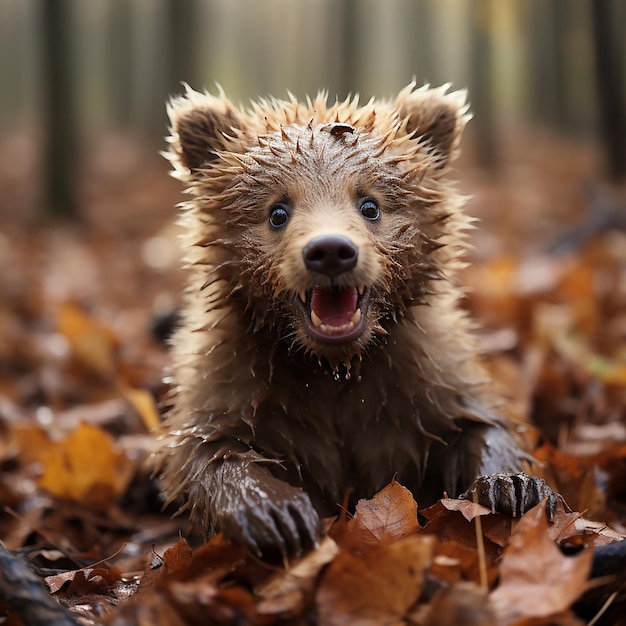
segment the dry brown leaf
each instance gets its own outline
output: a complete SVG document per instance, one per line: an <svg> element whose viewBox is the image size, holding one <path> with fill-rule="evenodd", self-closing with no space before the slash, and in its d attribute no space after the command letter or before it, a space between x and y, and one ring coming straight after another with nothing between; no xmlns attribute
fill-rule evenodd
<svg viewBox="0 0 626 626"><path fill-rule="evenodd" d="M470 500L443 498L440 502L447 510L460 512L467 521L472 521L475 517L489 515L493 512L488 508L482 505L475 503Z"/></svg>
<svg viewBox="0 0 626 626"><path fill-rule="evenodd" d="M85 568L64 572L56 575L45 577L45 581L52 594L59 592L64 586L66 592L72 594L79 594L93 593L104 594L120 579L121 573L115 568L93 567L95 568Z"/></svg>
<svg viewBox="0 0 626 626"><path fill-rule="evenodd" d="M178 542L173 546L169 547L164 553L162 557L153 552L151 561L146 564L139 586L137 590L137 594L143 594L147 591L152 589L158 581L169 574L188 568L192 559L192 551L186 540L181 536Z"/></svg>
<svg viewBox="0 0 626 626"><path fill-rule="evenodd" d="M477 549L476 536L476 527L474 521L468 521L460 510L451 510L444 505L443 501L439 501L434 505L420 512L429 521L423 531L435 535L441 542L454 541L474 549ZM500 547L505 546L511 533L512 518L501 514L490 513L486 515L481 515L482 530L485 538L484 545L488 558L494 558L500 554ZM459 504L459 508L467 512L481 510ZM457 507L448 499L447 504L452 508Z"/></svg>
<svg viewBox="0 0 626 626"><path fill-rule="evenodd" d="M318 575L322 568L333 560L339 551L337 544L329 537L325 537L321 542L318 548L310 552L287 569L279 572L261 585L255 588L255 594L262 598L257 607L257 613L264 615L278 617L284 619L297 616L304 608L307 597L313 591Z"/></svg>
<svg viewBox="0 0 626 626"><path fill-rule="evenodd" d="M190 566L192 559L192 551L188 543L182 536L175 545L167 549L163 555L163 562L169 573L172 573L183 569Z"/></svg>
<svg viewBox="0 0 626 626"><path fill-rule="evenodd" d="M217 573L216 580L235 569L244 561L245 549L240 545L231 542L220 532L198 548L193 551L191 561L186 565L173 573L176 580L190 580L202 576L208 571Z"/></svg>
<svg viewBox="0 0 626 626"><path fill-rule="evenodd" d="M255 624L255 600L249 591L239 586L219 586L213 573L203 577L189 581L170 581L165 590L169 599L175 607L184 617L188 624L204 624L209 623L213 625Z"/></svg>
<svg viewBox="0 0 626 626"><path fill-rule="evenodd" d="M393 479L389 484L369 500L360 500L356 506L354 521L371 532L376 539L381 542L391 542L406 536L414 534L420 530L417 514L417 505L410 491Z"/></svg>
<svg viewBox="0 0 626 626"><path fill-rule="evenodd" d="M167 598L160 594L143 595L140 601L132 600L121 605L105 617L104 623L113 626L188 626L188 622L183 618L171 604Z"/></svg>
<svg viewBox="0 0 626 626"><path fill-rule="evenodd" d="M488 602L486 592L474 583L460 582L460 583L444 588L437 593L426 610L423 618L418 622L423 626L497 626L496 617Z"/></svg>
<svg viewBox="0 0 626 626"><path fill-rule="evenodd" d="M568 609L586 588L593 556L592 550L585 550L575 556L565 556L548 534L549 525L545 511L545 503L541 503L524 515L515 529L503 556L500 569L501 584L491 593L490 599L503 625L517 624L519 619L528 618L543 618L558 614Z"/></svg>
<svg viewBox="0 0 626 626"><path fill-rule="evenodd" d="M114 500L123 494L131 479L134 470L132 464L125 455L117 450L111 436L100 428L87 424L82 424L64 440L49 447L43 457L43 473L39 480L40 487L56 497L87 505L97 510L106 510Z"/></svg>
<svg viewBox="0 0 626 626"><path fill-rule="evenodd" d="M464 579L477 584L481 583L480 559L479 552L475 547L462 544L455 541L447 541L437 545L430 572L437 580L448 582L454 582ZM487 578L488 587L494 585L498 577L498 564L496 558L486 558Z"/></svg>
<svg viewBox="0 0 626 626"><path fill-rule="evenodd" d="M401 623L408 610L413 606L420 594L425 570L431 562L435 541L433 537L413 535L389 544L382 544L361 556L343 550L334 560L323 577L316 596L316 604L320 623L326 626L357 624L364 626L391 626Z"/></svg>

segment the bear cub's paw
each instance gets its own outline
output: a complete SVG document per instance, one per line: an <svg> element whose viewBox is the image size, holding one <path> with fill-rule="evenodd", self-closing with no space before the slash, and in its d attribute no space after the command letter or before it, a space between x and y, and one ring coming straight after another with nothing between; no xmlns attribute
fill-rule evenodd
<svg viewBox="0 0 626 626"><path fill-rule="evenodd" d="M552 490L544 480L535 476L530 476L523 472L517 473L501 473L479 476L465 492L458 497L462 499L475 500L480 504L496 512L518 518L545 499L548 518L552 519L556 510L557 502L562 502L567 510L569 509L562 496Z"/></svg>
<svg viewBox="0 0 626 626"><path fill-rule="evenodd" d="M307 493L280 480L268 478L253 489L246 490L240 499L232 500L217 513L218 527L222 529L227 537L247 547L252 553L261 558L273 560L277 558L287 559L300 556L307 550L314 546L320 536L320 521Z"/></svg>

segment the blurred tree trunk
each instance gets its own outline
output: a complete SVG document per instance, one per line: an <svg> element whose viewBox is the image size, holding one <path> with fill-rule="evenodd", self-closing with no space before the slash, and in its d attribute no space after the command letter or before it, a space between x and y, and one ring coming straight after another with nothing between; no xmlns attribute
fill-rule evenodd
<svg viewBox="0 0 626 626"><path fill-rule="evenodd" d="M47 0L38 5L41 11L43 86L42 102L45 134L44 145L44 211L51 216L68 217L73 218L77 217L77 207L75 193L75 174L77 163L77 126L72 65L71 0Z"/></svg>
<svg viewBox="0 0 626 626"><path fill-rule="evenodd" d="M199 14L196 0L168 0L166 13L168 40L168 74L167 87L169 95L181 93L182 89L181 83L185 82L193 86L197 78L197 55L196 57Z"/></svg>
<svg viewBox="0 0 626 626"><path fill-rule="evenodd" d="M492 31L494 27L492 0L472 0L471 11L472 18L471 41L471 90L473 106L476 114L472 123L477 140L476 150L479 161L482 166L491 169L495 169L497 165L497 155L495 119L494 93L495 89L493 71Z"/></svg>
<svg viewBox="0 0 626 626"><path fill-rule="evenodd" d="M433 2L417 2L413 4L409 3L407 9L413 34L409 39L410 47L410 53L413 58L414 71L418 87L425 83L433 84L439 75L438 58L435 52L434 37Z"/></svg>
<svg viewBox="0 0 626 626"><path fill-rule="evenodd" d="M128 128L131 122L132 75L133 71L132 46L132 36L131 32L132 22L132 13L130 3L126 0L110 0L111 17L108 29L109 47L110 51L109 82L111 89L111 111L113 119L116 125L123 129Z"/></svg>
<svg viewBox="0 0 626 626"><path fill-rule="evenodd" d="M340 98L349 94L354 95L359 92L359 56L360 26L361 17L358 0L340 0L337 11L341 26L338 48L335 55L338 67L337 92ZM330 11L328 18L335 19L336 12Z"/></svg>
<svg viewBox="0 0 626 626"><path fill-rule="evenodd" d="M624 40L625 34L623 20L619 20L616 3L609 0L593 0L592 6L593 42L594 42L599 116L599 124L608 163L609 175L612 182L624 182L626 178L626 102L624 90Z"/></svg>
<svg viewBox="0 0 626 626"><path fill-rule="evenodd" d="M529 75L529 86L531 94L531 111L532 117L549 125L564 128L569 117L569 110L566 104L566 58L564 42L565 36L565 18L570 8L561 0L553 0L549 2L542 0L531 0L529 4L529 18L527 26L529 37L527 44L531 61Z"/></svg>

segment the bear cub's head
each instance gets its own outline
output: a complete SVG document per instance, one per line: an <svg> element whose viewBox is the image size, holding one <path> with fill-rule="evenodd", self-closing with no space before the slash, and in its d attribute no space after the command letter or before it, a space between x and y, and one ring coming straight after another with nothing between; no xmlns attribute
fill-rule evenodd
<svg viewBox="0 0 626 626"><path fill-rule="evenodd" d="M268 333L273 341L285 342L290 350L303 350L329 362L333 368L361 357L369 347L380 344L411 307L425 305L441 291L437 283L454 269L466 220L460 216L460 200L445 180L448 163L455 156L463 127L468 118L464 92L447 93L447 87L415 89L411 84L392 101L375 101L360 107L356 98L328 105L325 93L303 104L295 99L259 101L246 110L234 106L224 97L198 93L190 90L170 103L171 134L168 158L174 166L174 175L186 183L193 198L184 205L183 218L187 225L187 259L196 270L196 292L190 297L204 299L207 324L217 324L218 311L238 316L247 333Z"/></svg>

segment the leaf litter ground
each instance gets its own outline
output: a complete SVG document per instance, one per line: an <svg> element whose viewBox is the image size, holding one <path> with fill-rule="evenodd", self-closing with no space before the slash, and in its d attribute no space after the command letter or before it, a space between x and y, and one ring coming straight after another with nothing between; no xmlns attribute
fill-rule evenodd
<svg viewBox="0 0 626 626"><path fill-rule="evenodd" d="M470 171L471 209L484 220L474 239L473 261L463 277L471 289L464 304L482 322L479 337L496 384L511 401L507 410L520 422L519 435L539 462L531 469L564 495L573 512L560 507L550 522L541 504L518 520L495 514L471 502L445 498L424 511L396 481L369 500L327 522L328 534L313 551L286 567L262 562L219 535L204 544L188 530L186 518L162 509L157 485L146 468L146 459L154 449L167 392L168 352L154 336L155 323L177 307L182 282L172 207L180 197L160 166L131 177L114 169L84 185L85 221L79 225L38 225L15 214L6 219L0 238L0 539L11 553L31 565L48 593L81 624L400 624L579 625L590 619L605 603L604 623L619 623L625 594L613 578L589 582L594 548L623 540L626 503L626 234L609 230L564 254L545 254L548 243L562 235L561 225L581 216L581 201L567 196L552 213L544 198L560 197L582 169L571 152L550 143L551 154L561 155L560 170L505 171L495 182ZM5 624L27 623L5 581L0 586Z"/></svg>

